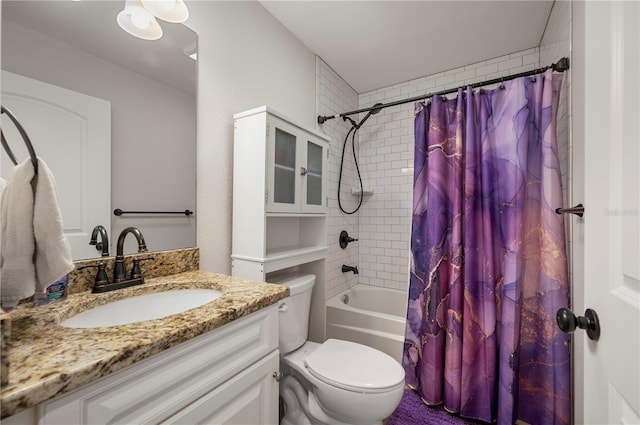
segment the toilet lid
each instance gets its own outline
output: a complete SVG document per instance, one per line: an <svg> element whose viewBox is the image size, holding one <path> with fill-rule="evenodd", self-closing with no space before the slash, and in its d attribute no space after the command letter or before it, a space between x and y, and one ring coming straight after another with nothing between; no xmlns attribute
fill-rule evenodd
<svg viewBox="0 0 640 425"><path fill-rule="evenodd" d="M404 383L404 369L396 360L384 353L364 345L342 340L329 339L305 358L305 365L308 371L315 377L330 385L353 391L374 392L391 388Z"/></svg>

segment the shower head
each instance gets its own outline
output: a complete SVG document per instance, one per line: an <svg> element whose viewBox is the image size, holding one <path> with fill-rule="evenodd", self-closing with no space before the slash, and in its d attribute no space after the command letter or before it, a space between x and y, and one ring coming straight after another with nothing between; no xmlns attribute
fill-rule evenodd
<svg viewBox="0 0 640 425"><path fill-rule="evenodd" d="M379 113L383 108L383 104L381 103L376 103L368 112L365 116L356 127L358 130L370 116Z"/></svg>
<svg viewBox="0 0 640 425"><path fill-rule="evenodd" d="M381 103L376 103L370 111L371 112L369 113L374 115L380 112L383 108L383 104Z"/></svg>

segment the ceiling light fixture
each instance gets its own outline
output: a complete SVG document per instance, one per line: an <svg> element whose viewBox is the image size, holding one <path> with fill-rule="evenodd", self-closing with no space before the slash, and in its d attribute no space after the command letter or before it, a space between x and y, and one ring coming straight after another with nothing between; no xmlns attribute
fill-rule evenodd
<svg viewBox="0 0 640 425"><path fill-rule="evenodd" d="M189 13L186 5L183 0L125 0L125 8L117 15L117 21L120 27L130 34L146 40L156 40L162 37L163 33L162 29L156 19L156 17L168 22L175 23L181 23L187 20Z"/></svg>
<svg viewBox="0 0 640 425"><path fill-rule="evenodd" d="M149 40L156 40L162 37L163 33L162 29L154 16L142 4L139 0L126 0L124 9L117 15L117 21L120 27L130 34L142 39Z"/></svg>
<svg viewBox="0 0 640 425"><path fill-rule="evenodd" d="M142 3L146 9L152 13L158 18L171 23L183 23L188 19L189 13L186 5L183 0L142 0Z"/></svg>

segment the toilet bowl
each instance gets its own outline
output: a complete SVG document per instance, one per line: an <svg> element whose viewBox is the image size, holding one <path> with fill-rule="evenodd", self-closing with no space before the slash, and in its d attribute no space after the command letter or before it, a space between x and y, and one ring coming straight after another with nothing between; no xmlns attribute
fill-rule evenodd
<svg viewBox="0 0 640 425"><path fill-rule="evenodd" d="M330 339L322 343L307 341L311 293L316 277L312 275L285 275L273 281L290 287L290 296L279 303L281 370L283 377L280 382L280 395L285 405L281 425L368 425L381 424L383 419L390 415L400 402L404 389L404 369L395 359L380 351L358 343L334 339Z"/></svg>

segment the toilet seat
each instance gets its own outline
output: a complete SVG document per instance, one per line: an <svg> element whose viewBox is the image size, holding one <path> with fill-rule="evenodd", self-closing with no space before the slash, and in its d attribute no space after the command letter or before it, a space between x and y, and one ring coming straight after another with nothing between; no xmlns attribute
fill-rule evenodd
<svg viewBox="0 0 640 425"><path fill-rule="evenodd" d="M310 375L327 384L345 390L361 393L383 393L404 385L404 370L398 362L386 354L365 345L342 340L328 339L312 352L304 358L304 365Z"/></svg>

